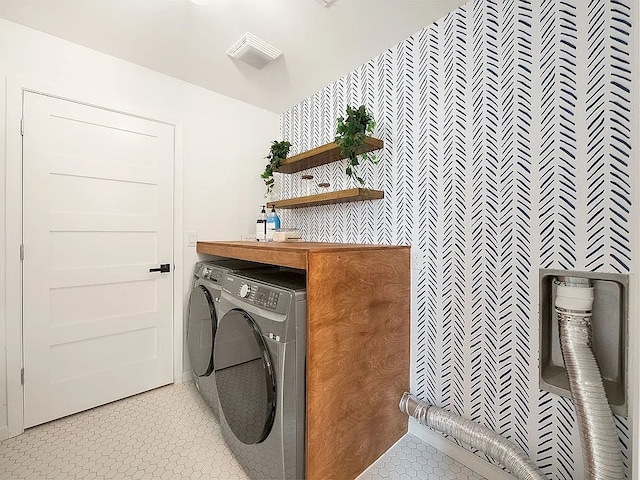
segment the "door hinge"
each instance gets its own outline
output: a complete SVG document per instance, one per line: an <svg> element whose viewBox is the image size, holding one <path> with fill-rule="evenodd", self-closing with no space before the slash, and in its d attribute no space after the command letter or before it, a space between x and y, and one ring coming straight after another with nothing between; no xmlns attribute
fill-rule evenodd
<svg viewBox="0 0 640 480"><path fill-rule="evenodd" d="M22 368L21 371L21 385L24 385L24 368Z"/></svg>
<svg viewBox="0 0 640 480"><path fill-rule="evenodd" d="M21 244L20 247L20 261L24 261L24 244Z"/></svg>
<svg viewBox="0 0 640 480"><path fill-rule="evenodd" d="M25 119L21 118L20 123L20 132L23 137L24 135L24 120Z"/></svg>

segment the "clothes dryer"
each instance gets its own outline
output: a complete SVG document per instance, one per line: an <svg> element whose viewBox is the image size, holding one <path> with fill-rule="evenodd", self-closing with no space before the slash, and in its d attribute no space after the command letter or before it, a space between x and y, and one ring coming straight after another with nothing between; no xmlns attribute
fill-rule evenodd
<svg viewBox="0 0 640 480"><path fill-rule="evenodd" d="M213 372L213 349L218 320L218 307L223 276L228 273L249 269L254 270L276 268L268 265L233 259L218 259L220 260L198 262L195 266L192 290L190 295L187 316L187 349L194 381L198 390L217 418L217 394Z"/></svg>
<svg viewBox="0 0 640 480"><path fill-rule="evenodd" d="M304 479L305 439L305 368L306 346L306 280L304 271L283 269L279 271L262 271L242 272L224 275L220 304L220 318L214 344L214 372L220 411L220 424L224 438L237 459L249 476L255 480L274 479Z"/></svg>

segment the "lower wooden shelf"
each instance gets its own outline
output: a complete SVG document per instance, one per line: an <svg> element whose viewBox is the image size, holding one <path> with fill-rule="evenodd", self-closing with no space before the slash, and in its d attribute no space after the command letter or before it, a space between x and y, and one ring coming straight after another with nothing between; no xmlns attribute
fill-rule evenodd
<svg viewBox="0 0 640 480"><path fill-rule="evenodd" d="M307 196L269 202L268 207L273 207L284 209L289 209L348 202L380 199L384 198L384 192L382 191L363 188L354 188L352 189L342 190Z"/></svg>

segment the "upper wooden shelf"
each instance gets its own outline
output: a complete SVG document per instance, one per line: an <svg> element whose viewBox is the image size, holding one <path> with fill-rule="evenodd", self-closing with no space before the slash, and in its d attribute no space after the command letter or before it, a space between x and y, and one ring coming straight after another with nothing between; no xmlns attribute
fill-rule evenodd
<svg viewBox="0 0 640 480"><path fill-rule="evenodd" d="M285 159L277 172L290 174L343 159L340 149L335 142L332 142ZM364 146L357 151L358 155L363 153L381 149L384 144L382 140L369 136L365 136Z"/></svg>
<svg viewBox="0 0 640 480"><path fill-rule="evenodd" d="M345 190L335 191L319 194L269 202L267 205L269 208L273 206L282 209L290 209L314 206L357 201L372 200L385 198L383 191L360 188L354 188Z"/></svg>

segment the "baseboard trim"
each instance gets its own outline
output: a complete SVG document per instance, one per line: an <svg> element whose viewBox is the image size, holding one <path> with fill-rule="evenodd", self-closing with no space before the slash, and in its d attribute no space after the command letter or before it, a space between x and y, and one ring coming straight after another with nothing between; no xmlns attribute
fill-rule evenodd
<svg viewBox="0 0 640 480"><path fill-rule="evenodd" d="M175 383L185 383L193 380L193 376L191 371L186 371L188 372L183 372L182 379L178 382Z"/></svg>
<svg viewBox="0 0 640 480"><path fill-rule="evenodd" d="M513 476L454 443L433 430L422 425L413 419L409 419L409 433L415 436L471 469L472 470L490 480L517 480Z"/></svg>

